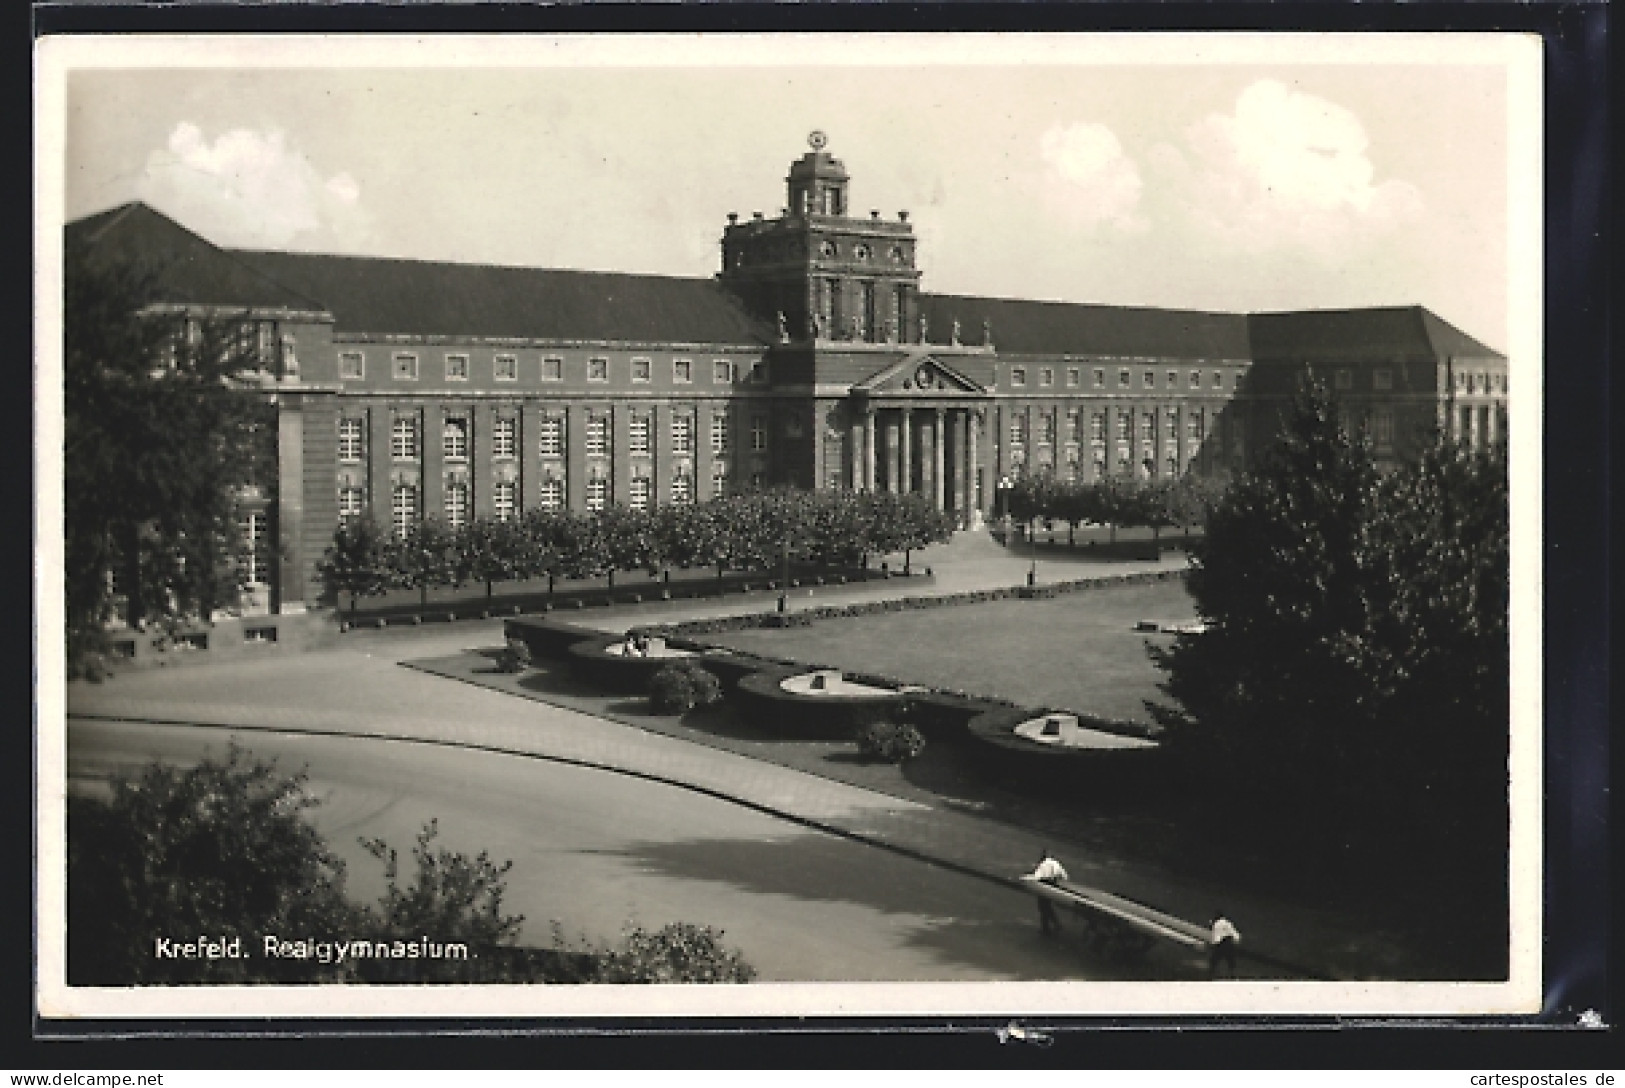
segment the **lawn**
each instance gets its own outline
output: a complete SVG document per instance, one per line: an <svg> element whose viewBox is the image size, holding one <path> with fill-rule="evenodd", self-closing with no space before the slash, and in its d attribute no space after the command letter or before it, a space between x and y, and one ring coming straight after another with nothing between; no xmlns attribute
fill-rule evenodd
<svg viewBox="0 0 1625 1088"><path fill-rule="evenodd" d="M1148 639L1167 645L1171 637L1134 631L1136 621L1188 622L1196 616L1182 580L1086 589L1049 599L1011 600L820 621L809 627L746 630L705 636L706 641L777 657L882 675L931 686L1003 698L1024 705L1067 709L1119 720L1150 721L1143 701L1162 698L1156 686L1160 676L1144 649Z"/></svg>

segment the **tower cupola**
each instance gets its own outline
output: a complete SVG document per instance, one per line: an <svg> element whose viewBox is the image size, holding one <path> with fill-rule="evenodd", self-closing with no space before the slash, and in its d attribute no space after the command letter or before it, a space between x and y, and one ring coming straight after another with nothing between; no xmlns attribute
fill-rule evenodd
<svg viewBox="0 0 1625 1088"><path fill-rule="evenodd" d="M842 163L823 150L828 140L822 131L815 130L807 137L811 150L790 165L787 181L789 216L801 218L813 215L840 217L848 214L847 188L849 177Z"/></svg>

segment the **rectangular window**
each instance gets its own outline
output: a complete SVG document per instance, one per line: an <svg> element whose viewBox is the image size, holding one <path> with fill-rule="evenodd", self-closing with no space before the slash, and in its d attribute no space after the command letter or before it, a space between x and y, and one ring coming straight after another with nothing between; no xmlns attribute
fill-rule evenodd
<svg viewBox="0 0 1625 1088"><path fill-rule="evenodd" d="M1095 443L1103 443L1105 439L1105 413L1097 411L1091 414L1090 421L1091 441Z"/></svg>
<svg viewBox="0 0 1625 1088"><path fill-rule="evenodd" d="M500 382L510 382L517 381L518 375L518 361L517 356L510 354L497 354L493 360L493 379Z"/></svg>
<svg viewBox="0 0 1625 1088"><path fill-rule="evenodd" d="M547 478L541 481L539 492L539 502L540 508L546 511L559 511L564 505L564 487L563 482L555 478Z"/></svg>
<svg viewBox="0 0 1625 1088"><path fill-rule="evenodd" d="M769 384L769 366L767 362L758 360L751 363L748 381L753 384L764 385Z"/></svg>
<svg viewBox="0 0 1625 1088"><path fill-rule="evenodd" d="M1038 440L1041 445L1052 445L1054 441L1054 416L1047 411L1039 414L1038 419Z"/></svg>
<svg viewBox="0 0 1625 1088"><path fill-rule="evenodd" d="M1081 417L1078 409L1074 408L1067 411L1067 421L1065 437L1067 442L1076 443L1081 441Z"/></svg>
<svg viewBox="0 0 1625 1088"><path fill-rule="evenodd" d="M648 455L650 451L649 422L648 417L634 417L629 421L628 430L628 451L634 455Z"/></svg>
<svg viewBox="0 0 1625 1088"><path fill-rule="evenodd" d="M391 436L391 455L396 460L415 460L418 456L418 420L414 417L398 417L392 421Z"/></svg>
<svg viewBox="0 0 1625 1088"><path fill-rule="evenodd" d="M405 538L417 520L418 514L418 502L417 489L413 484L401 483L393 487L391 506L392 524L395 535L399 538Z"/></svg>
<svg viewBox="0 0 1625 1088"><path fill-rule="evenodd" d="M1165 379L1166 387L1170 389L1176 388L1178 383L1178 376L1177 371L1171 370L1166 372Z"/></svg>
<svg viewBox="0 0 1625 1088"><path fill-rule="evenodd" d="M1211 386L1215 389L1223 388L1223 373L1220 371L1213 371L1211 377Z"/></svg>
<svg viewBox="0 0 1625 1088"><path fill-rule="evenodd" d="M1118 375L1118 386L1125 389L1130 387L1131 381L1131 375L1129 369L1120 369Z"/></svg>
<svg viewBox="0 0 1625 1088"><path fill-rule="evenodd" d="M1334 388L1339 391L1353 390L1353 375L1352 370L1345 368L1340 368L1334 371Z"/></svg>
<svg viewBox="0 0 1625 1088"><path fill-rule="evenodd" d="M283 335L280 339L280 356L281 370L284 375L297 375L299 370L296 349L296 343L294 337L290 335Z"/></svg>
<svg viewBox="0 0 1625 1088"><path fill-rule="evenodd" d="M1201 381L1200 371L1192 370L1189 375L1189 386L1193 389L1199 389Z"/></svg>
<svg viewBox="0 0 1625 1088"><path fill-rule="evenodd" d="M444 495L444 511L447 525L452 528L459 528L466 524L469 504L469 484L459 481L453 481L446 484Z"/></svg>
<svg viewBox="0 0 1625 1088"><path fill-rule="evenodd" d="M551 356L542 358L541 365L541 380L545 382L557 382L562 380L563 362L562 357Z"/></svg>
<svg viewBox="0 0 1625 1088"><path fill-rule="evenodd" d="M1203 437L1203 418L1200 412L1194 412L1187 418L1187 434L1190 439L1200 441Z"/></svg>
<svg viewBox="0 0 1625 1088"><path fill-rule="evenodd" d="M503 480L493 484L493 510L497 521L507 522L513 519L516 511L516 484L512 481Z"/></svg>
<svg viewBox="0 0 1625 1088"><path fill-rule="evenodd" d="M1394 421L1392 409L1384 407L1379 407L1374 410L1372 417L1372 429L1374 442L1378 450L1386 451L1392 448L1393 441Z"/></svg>
<svg viewBox="0 0 1625 1088"><path fill-rule="evenodd" d="M1155 375L1153 370L1145 370L1142 375L1142 384L1144 388L1153 388L1155 385Z"/></svg>
<svg viewBox="0 0 1625 1088"><path fill-rule="evenodd" d="M600 357L588 359L587 378L588 382L604 382L608 380L608 359Z"/></svg>
<svg viewBox="0 0 1625 1088"><path fill-rule="evenodd" d="M681 473L673 477L670 487L670 502L681 504L691 502L693 497L692 477Z"/></svg>
<svg viewBox="0 0 1625 1088"><path fill-rule="evenodd" d="M1143 412L1142 411L1140 423L1141 429L1140 433L1142 438L1148 438L1154 436L1155 426L1155 415L1153 411L1148 410Z"/></svg>
<svg viewBox="0 0 1625 1088"><path fill-rule="evenodd" d="M1170 455L1165 458L1165 477L1172 478L1179 476L1179 465L1177 455Z"/></svg>
<svg viewBox="0 0 1625 1088"><path fill-rule="evenodd" d="M1169 407L1165 410L1164 419L1164 437L1171 441L1177 439L1178 431L1178 409L1173 407Z"/></svg>
<svg viewBox="0 0 1625 1088"><path fill-rule="evenodd" d="M517 423L513 417L494 419L492 431L493 457L497 459L512 459L516 452L516 443Z"/></svg>
<svg viewBox="0 0 1625 1088"><path fill-rule="evenodd" d="M586 487L586 508L590 511L598 512L605 509L607 498L607 482L603 477L588 479Z"/></svg>
<svg viewBox="0 0 1625 1088"><path fill-rule="evenodd" d="M760 491L764 486L765 482L765 477L763 473L759 472L751 473L751 489Z"/></svg>
<svg viewBox="0 0 1625 1088"><path fill-rule="evenodd" d="M1392 390L1392 370L1385 368L1378 368L1373 373L1373 386L1375 390L1383 391Z"/></svg>
<svg viewBox="0 0 1625 1088"><path fill-rule="evenodd" d="M710 440L711 449L714 456L726 456L729 451L729 438L728 417L724 414L717 414L712 417Z"/></svg>
<svg viewBox="0 0 1625 1088"><path fill-rule="evenodd" d="M267 546L267 515L261 511L244 513L240 521L243 551L239 554L240 572L244 583L253 585L266 584L269 573L268 564L270 556Z"/></svg>
<svg viewBox="0 0 1625 1088"><path fill-rule="evenodd" d="M1068 388L1075 388L1080 386L1081 378L1081 373L1080 368L1073 367L1067 369L1066 384Z"/></svg>
<svg viewBox="0 0 1625 1088"><path fill-rule="evenodd" d="M1026 384L1026 372L1024 367L1012 367L1010 373L1010 382L1013 387L1024 387Z"/></svg>
<svg viewBox="0 0 1625 1088"><path fill-rule="evenodd" d="M452 417L445 420L443 431L443 454L446 461L460 462L467 460L469 432L468 421L464 418Z"/></svg>
<svg viewBox="0 0 1625 1088"><path fill-rule="evenodd" d="M1012 415L1010 422L1010 443L1012 447L1025 446L1027 437L1027 418L1025 413Z"/></svg>
<svg viewBox="0 0 1625 1088"><path fill-rule="evenodd" d="M713 360L713 384L731 384L733 380L733 370L732 363L727 360Z"/></svg>
<svg viewBox="0 0 1625 1088"><path fill-rule="evenodd" d="M751 418L751 448L755 451L762 451L767 449L767 433L766 416L756 415Z"/></svg>
<svg viewBox="0 0 1625 1088"><path fill-rule="evenodd" d="M607 453L608 441L608 430L609 422L606 417L588 417L586 422L584 447L588 456L603 456Z"/></svg>
<svg viewBox="0 0 1625 1088"><path fill-rule="evenodd" d="M693 426L692 418L686 415L673 416L671 427L671 437L672 453L677 454L692 454Z"/></svg>
<svg viewBox="0 0 1625 1088"><path fill-rule="evenodd" d="M652 366L651 360L647 358L634 358L631 362L631 378L633 382L646 383L650 381Z"/></svg>
<svg viewBox="0 0 1625 1088"><path fill-rule="evenodd" d="M410 353L396 353L393 357L393 376L396 380L415 381L418 377L418 358L416 354Z"/></svg>
<svg viewBox="0 0 1625 1088"><path fill-rule="evenodd" d="M339 357L339 375L342 380L359 380L364 378L364 355L360 352L340 352Z"/></svg>
<svg viewBox="0 0 1625 1088"><path fill-rule="evenodd" d="M673 383L678 384L690 384L692 380L692 361L685 359L678 359L673 361Z"/></svg>
<svg viewBox="0 0 1625 1088"><path fill-rule="evenodd" d="M447 380L466 381L469 375L469 357L465 354L447 354L445 358L445 375Z"/></svg>
<svg viewBox="0 0 1625 1088"><path fill-rule="evenodd" d="M364 490L358 487L348 486L339 488L338 498L339 516L341 520L349 520L360 517L363 513L364 507Z"/></svg>
<svg viewBox="0 0 1625 1088"><path fill-rule="evenodd" d="M628 492L628 504L631 509L641 511L647 510L650 502L651 488L651 481L644 476L630 480Z"/></svg>
<svg viewBox="0 0 1625 1088"><path fill-rule="evenodd" d="M363 420L356 418L345 418L340 420L338 431L338 453L339 461L345 463L355 463L363 460L364 450L364 431Z"/></svg>
<svg viewBox="0 0 1625 1088"><path fill-rule="evenodd" d="M556 457L562 455L563 421L556 417L548 417L539 420L539 453L545 457Z"/></svg>
<svg viewBox="0 0 1625 1088"><path fill-rule="evenodd" d="M1054 372L1053 368L1046 367L1040 369L1039 380L1040 387L1052 387L1054 384Z"/></svg>
<svg viewBox="0 0 1625 1088"><path fill-rule="evenodd" d="M1094 388L1101 389L1105 388L1106 381L1104 369L1097 368L1093 370L1092 382Z"/></svg>
<svg viewBox="0 0 1625 1088"><path fill-rule="evenodd" d="M1120 441L1128 439L1131 425L1131 413L1127 410L1119 410L1116 419L1116 438Z"/></svg>
<svg viewBox="0 0 1625 1088"><path fill-rule="evenodd" d="M713 498L724 498L727 491L727 473L719 469L712 472L711 481L711 493Z"/></svg>

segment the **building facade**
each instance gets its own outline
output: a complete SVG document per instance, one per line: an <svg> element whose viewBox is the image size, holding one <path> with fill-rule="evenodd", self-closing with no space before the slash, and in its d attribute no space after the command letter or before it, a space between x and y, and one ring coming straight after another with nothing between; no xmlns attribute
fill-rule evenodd
<svg viewBox="0 0 1625 1088"><path fill-rule="evenodd" d="M318 601L317 564L341 519L370 516L402 533L419 518L515 517L525 511L705 501L733 489L782 485L921 493L969 526L993 510L1000 481L1038 472L1074 479L1165 478L1238 469L1269 442L1291 397L1311 375L1334 389L1349 426L1368 429L1380 460L1410 457L1436 426L1485 445L1505 435L1508 360L1420 307L1239 315L922 293L917 244L907 213L853 215L847 171L814 133L811 150L791 164L779 217L727 215L719 271L713 280L221 249L143 204L126 205L68 225L67 244L145 267L156 286L155 318L238 320L261 347L264 389L278 409L275 496L243 497L251 608L290 614Z"/></svg>

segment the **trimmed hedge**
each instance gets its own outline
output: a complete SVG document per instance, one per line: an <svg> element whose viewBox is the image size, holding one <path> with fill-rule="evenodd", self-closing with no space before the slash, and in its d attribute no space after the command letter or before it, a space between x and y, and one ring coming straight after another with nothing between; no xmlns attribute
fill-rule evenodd
<svg viewBox="0 0 1625 1088"><path fill-rule="evenodd" d="M521 640L528 648L533 660L567 660L570 647L583 640L605 638L603 632L581 625L557 619L538 617L516 617L504 621L504 638Z"/></svg>
<svg viewBox="0 0 1625 1088"><path fill-rule="evenodd" d="M829 696L785 691L779 681L804 670L776 670L768 672L755 672L738 680L734 688L733 700L740 713L749 721L765 731L796 738L849 741L858 730L874 721L895 720L907 699L903 692L834 698Z"/></svg>
<svg viewBox="0 0 1625 1088"><path fill-rule="evenodd" d="M623 639L607 639L601 631L591 639L577 642L568 648L567 655L573 670L580 679L611 693L644 695L648 693L654 676L675 660L688 660L669 657L649 657L609 652L610 648L620 646Z"/></svg>
<svg viewBox="0 0 1625 1088"><path fill-rule="evenodd" d="M648 626L646 630L669 636L698 636L767 627L810 625L820 620L849 618L893 612L917 610L1011 599L1052 598L1063 594L1121 585L1145 584L1186 578L1187 569L1176 569L1091 578L1044 584L1034 587L1018 586L931 596L888 599L835 606L819 606L801 609L786 616L773 612L755 613L670 624Z"/></svg>
<svg viewBox="0 0 1625 1088"><path fill-rule="evenodd" d="M1168 785L1169 763L1163 747L1114 749L1065 748L1044 744L1016 735L1013 729L1022 722L1051 713L1072 713L1005 706L985 711L966 722L965 730L980 766L993 776L1048 788L1080 789L1099 797L1146 793ZM1107 732L1124 733L1127 723L1107 722L1084 715L1077 715L1081 724ZM1142 737L1154 731L1154 727L1142 727Z"/></svg>

